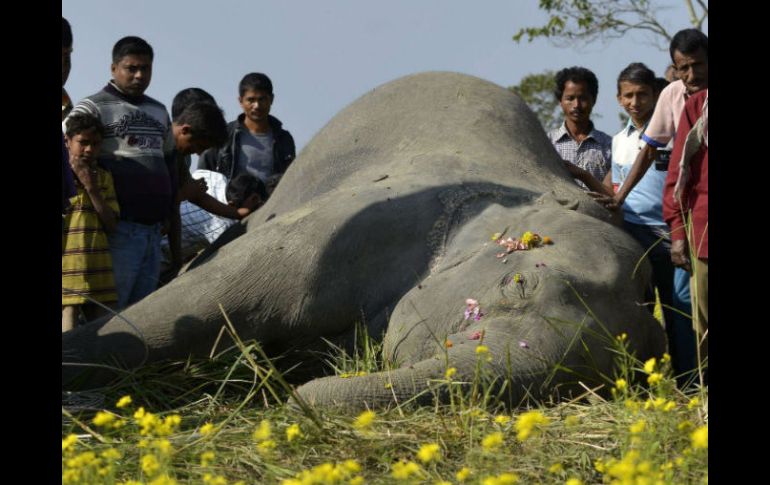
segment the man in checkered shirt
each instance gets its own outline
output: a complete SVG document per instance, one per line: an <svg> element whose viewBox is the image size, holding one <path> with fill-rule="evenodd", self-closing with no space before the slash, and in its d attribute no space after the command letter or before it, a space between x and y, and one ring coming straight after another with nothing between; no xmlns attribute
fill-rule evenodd
<svg viewBox="0 0 770 485"><path fill-rule="evenodd" d="M548 135L556 150L565 162L566 167L575 178L576 183L584 189L600 193L604 192L599 182L603 181L611 169L611 153L612 137L605 133L595 129L590 116L598 95L598 81L594 73L583 67L564 68L556 74L556 89L554 93L562 108L565 120L561 127L551 131Z"/></svg>

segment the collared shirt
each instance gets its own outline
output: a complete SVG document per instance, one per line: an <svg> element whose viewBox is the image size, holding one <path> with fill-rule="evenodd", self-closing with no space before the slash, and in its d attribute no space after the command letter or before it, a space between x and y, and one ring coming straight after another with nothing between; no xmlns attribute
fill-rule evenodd
<svg viewBox="0 0 770 485"><path fill-rule="evenodd" d="M685 84L680 80L678 80L669 84L661 91L652 116L642 138L646 142L650 145L656 148L663 148L670 144L677 130L680 118L683 111L685 103L688 97Z"/></svg>
<svg viewBox="0 0 770 485"><path fill-rule="evenodd" d="M582 168L590 173L601 183L611 168L611 155L612 137L592 127L587 137L579 145L566 129L566 124L562 123L561 127L548 133L549 138L557 151L562 158ZM575 178L576 183L584 189L588 190L587 186Z"/></svg>
<svg viewBox="0 0 770 485"><path fill-rule="evenodd" d="M662 195L667 171L660 171L651 166L626 198L622 207L625 220L635 224L653 226L667 226L663 220L662 205ZM613 185L619 187L623 184L628 175L639 152L644 145L642 137L646 131L647 125L640 130L636 128L630 119L625 128L615 135L612 140L612 177Z"/></svg>

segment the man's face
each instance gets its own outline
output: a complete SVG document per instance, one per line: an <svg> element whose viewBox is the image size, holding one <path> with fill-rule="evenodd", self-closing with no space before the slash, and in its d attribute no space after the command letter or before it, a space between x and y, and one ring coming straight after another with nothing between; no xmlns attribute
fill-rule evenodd
<svg viewBox="0 0 770 485"><path fill-rule="evenodd" d="M209 141L195 136L190 128L190 125L183 125L173 124L172 127L177 151L184 155L199 154L214 145Z"/></svg>
<svg viewBox="0 0 770 485"><path fill-rule="evenodd" d="M655 106L655 95L652 87L644 84L639 84L627 81L622 81L619 85L619 92L617 98L619 103L631 118L633 122L637 125L643 124L650 117Z"/></svg>
<svg viewBox="0 0 770 485"><path fill-rule="evenodd" d="M571 81L567 81L560 101L561 107L566 118L576 124L583 124L590 121L590 116L595 100L588 90L588 86L583 82L576 83Z"/></svg>
<svg viewBox="0 0 770 485"><path fill-rule="evenodd" d="M62 47L62 87L66 84L71 68L71 59L72 47Z"/></svg>
<svg viewBox="0 0 770 485"><path fill-rule="evenodd" d="M123 92L133 96L138 96L143 94L150 84L152 73L152 61L148 55L125 55L117 64L113 63L111 67L112 76L115 83Z"/></svg>
<svg viewBox="0 0 770 485"><path fill-rule="evenodd" d="M93 128L75 135L71 138L65 136L65 142L69 152L70 159L74 159L79 158L91 165L96 162L100 149L102 138Z"/></svg>
<svg viewBox="0 0 770 485"><path fill-rule="evenodd" d="M267 121L273 100L273 95L266 91L261 90L246 90L244 95L238 98L240 104L247 118L255 122Z"/></svg>
<svg viewBox="0 0 770 485"><path fill-rule="evenodd" d="M674 51L673 59L678 78L683 81L689 94L695 93L708 87L708 59L707 52L702 48L691 54L684 54L677 50Z"/></svg>

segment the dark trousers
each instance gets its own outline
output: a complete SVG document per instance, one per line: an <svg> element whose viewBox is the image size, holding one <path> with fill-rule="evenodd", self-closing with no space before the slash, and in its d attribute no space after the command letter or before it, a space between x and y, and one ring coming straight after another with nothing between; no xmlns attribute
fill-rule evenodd
<svg viewBox="0 0 770 485"><path fill-rule="evenodd" d="M652 226L635 224L624 220L624 229L638 241L645 250L652 248L647 254L653 270L652 283L646 292L645 301L655 302L654 288L658 289L668 342L668 346L673 370L677 378L678 385L682 387L693 378L696 367L696 338L691 319L692 312L689 289L689 273L672 265L670 253L671 243L667 226ZM654 305L648 305L650 312L654 312Z"/></svg>

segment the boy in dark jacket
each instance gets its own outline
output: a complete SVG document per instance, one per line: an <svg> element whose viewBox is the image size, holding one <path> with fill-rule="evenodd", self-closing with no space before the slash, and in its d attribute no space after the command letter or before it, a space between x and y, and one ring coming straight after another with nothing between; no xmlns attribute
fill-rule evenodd
<svg viewBox="0 0 770 485"><path fill-rule="evenodd" d="M220 172L230 180L241 173L248 173L262 180L265 184L269 194L273 191L286 169L296 156L294 140L289 132L282 128L282 122L269 114L274 98L272 82L264 73L248 73L239 84L239 99L243 112L236 120L227 125L228 137L224 147L210 149L203 153L199 159L198 168Z"/></svg>

